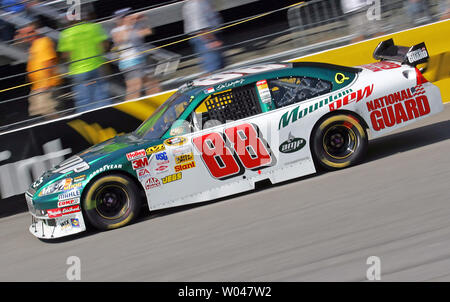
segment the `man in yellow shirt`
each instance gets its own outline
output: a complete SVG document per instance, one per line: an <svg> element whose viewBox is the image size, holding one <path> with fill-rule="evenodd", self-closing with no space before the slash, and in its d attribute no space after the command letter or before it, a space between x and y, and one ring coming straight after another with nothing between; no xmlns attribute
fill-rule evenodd
<svg viewBox="0 0 450 302"><path fill-rule="evenodd" d="M25 42L31 43L31 47L29 49L29 55L27 67L28 77L31 83L31 92L29 96L29 106L28 110L30 116L41 115L46 115L55 112L57 103L53 98L50 89L60 84L60 80L55 66L58 61L53 41L48 37L40 35L37 31L39 25L38 21L31 24L20 30L17 38L23 37Z"/></svg>

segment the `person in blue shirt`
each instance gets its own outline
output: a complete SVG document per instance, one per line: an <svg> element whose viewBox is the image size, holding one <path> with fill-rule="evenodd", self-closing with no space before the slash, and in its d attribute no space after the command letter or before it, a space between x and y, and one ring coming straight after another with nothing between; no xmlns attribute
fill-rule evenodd
<svg viewBox="0 0 450 302"><path fill-rule="evenodd" d="M1 0L1 8L3 11L17 13L25 11L26 5L25 7L24 1L14 0Z"/></svg>
<svg viewBox="0 0 450 302"><path fill-rule="evenodd" d="M24 3L21 3L24 1L12 0L1 0L0 3L0 8L2 12L13 13L21 13L25 11L26 7ZM16 30L15 26L11 24L3 19L3 16L0 16L0 40L3 41L8 41L13 39L14 38L15 30Z"/></svg>

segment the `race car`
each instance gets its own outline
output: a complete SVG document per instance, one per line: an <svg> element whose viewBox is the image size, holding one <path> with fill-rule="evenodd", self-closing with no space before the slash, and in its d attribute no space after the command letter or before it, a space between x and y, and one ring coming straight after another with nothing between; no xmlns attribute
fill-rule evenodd
<svg viewBox="0 0 450 302"><path fill-rule="evenodd" d="M269 180L273 184L314 173L319 169L335 170L352 166L363 161L368 147L368 130L374 138L442 111L443 105L439 89L424 78L417 65L427 62L429 56L424 43L409 47L396 46L391 39L378 44L374 54L377 62L363 66L349 67L315 62L277 63L253 66L226 71L184 84L133 132L105 141L69 158L45 173L33 183L25 195L32 218L30 232L38 238L47 239L57 238L85 231L88 226L101 230L115 229L129 224L139 213L143 205L148 205L150 211L207 201L254 189L256 183Z"/></svg>

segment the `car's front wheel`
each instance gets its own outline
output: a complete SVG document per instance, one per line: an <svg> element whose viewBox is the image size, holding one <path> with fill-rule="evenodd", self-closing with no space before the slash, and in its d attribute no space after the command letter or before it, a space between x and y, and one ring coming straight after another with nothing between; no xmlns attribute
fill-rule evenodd
<svg viewBox="0 0 450 302"><path fill-rule="evenodd" d="M367 153L368 143L368 139L366 131L361 122L358 118L351 114L336 114L327 117L319 121L313 131L311 139L311 150L316 162L322 167L328 170L334 170L344 168L358 163L362 161Z"/></svg>
<svg viewBox="0 0 450 302"><path fill-rule="evenodd" d="M126 225L136 218L139 213L141 208L141 204L139 192L137 185L128 177L120 174L112 174L103 176L97 179L88 187L83 199L83 208L86 218L91 225L100 230L105 230L118 228Z"/></svg>

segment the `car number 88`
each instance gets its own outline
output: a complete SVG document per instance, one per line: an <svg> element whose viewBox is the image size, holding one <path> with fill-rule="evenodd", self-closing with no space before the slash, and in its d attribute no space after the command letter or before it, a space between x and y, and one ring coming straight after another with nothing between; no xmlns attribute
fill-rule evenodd
<svg viewBox="0 0 450 302"><path fill-rule="evenodd" d="M193 138L193 143L196 148L201 154L202 159L210 173L214 178L222 180L240 175L244 173L245 169L256 170L272 166L275 162L275 158L268 144L260 136L255 125L247 123L225 129L223 133L214 132Z"/></svg>

